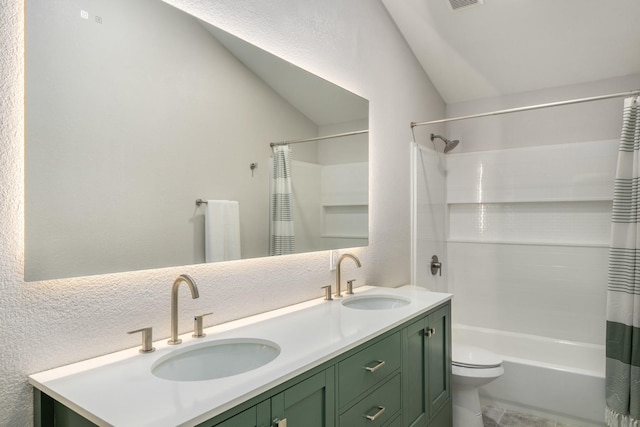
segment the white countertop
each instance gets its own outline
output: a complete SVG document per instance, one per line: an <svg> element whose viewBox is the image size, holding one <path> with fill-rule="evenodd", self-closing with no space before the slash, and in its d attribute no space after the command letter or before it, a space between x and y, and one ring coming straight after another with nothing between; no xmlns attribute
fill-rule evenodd
<svg viewBox="0 0 640 427"><path fill-rule="evenodd" d="M429 292L416 287L394 288L381 288L365 286L355 289L356 295L379 294L402 296L411 300L408 305L386 310L363 310L344 307L341 302L353 296L329 301L318 299L205 329L207 336L199 339L191 337L191 332L181 336L183 343L176 346L167 345L166 339L153 343L157 351L142 355L134 348L31 375L28 380L32 385L100 426L194 426L215 416L359 345L450 299L452 294ZM272 341L280 347L280 355L264 366L248 372L224 378L202 381L171 381L156 377L150 372L154 362L171 352L204 342L231 338L254 338Z"/></svg>

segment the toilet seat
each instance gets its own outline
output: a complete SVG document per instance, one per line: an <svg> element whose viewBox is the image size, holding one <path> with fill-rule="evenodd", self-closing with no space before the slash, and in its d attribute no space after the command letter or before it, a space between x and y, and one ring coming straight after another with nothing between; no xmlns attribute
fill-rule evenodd
<svg viewBox="0 0 640 427"><path fill-rule="evenodd" d="M500 356L487 350L454 342L452 346L452 375L451 379L452 389L452 419L453 427L484 427L478 389L492 382L504 374L503 360Z"/></svg>
<svg viewBox="0 0 640 427"><path fill-rule="evenodd" d="M474 381L481 379L494 379L504 375L504 369L502 365L496 367L488 368L485 367L481 368L476 367L472 368L452 365L452 375L457 378L456 382L465 383L469 381L476 382Z"/></svg>
<svg viewBox="0 0 640 427"><path fill-rule="evenodd" d="M500 367L503 361L501 357L494 353L484 349L467 345L454 343L452 347L452 365L464 368L477 369L487 369Z"/></svg>

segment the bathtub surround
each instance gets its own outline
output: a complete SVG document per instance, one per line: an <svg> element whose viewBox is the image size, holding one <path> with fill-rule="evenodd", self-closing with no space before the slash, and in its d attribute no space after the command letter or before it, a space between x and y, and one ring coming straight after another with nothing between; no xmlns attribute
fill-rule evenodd
<svg viewBox="0 0 640 427"><path fill-rule="evenodd" d="M450 285L456 296L456 322L468 325L595 344L604 344L604 303L606 274L607 234L612 194L612 172L615 167L616 142L611 140L457 154L449 154L447 158L447 181L450 231L448 244L451 270ZM576 297L581 301L580 307L575 307Z"/></svg>
<svg viewBox="0 0 640 427"><path fill-rule="evenodd" d="M603 419L604 403L602 358L592 372L581 372L570 356L563 362L543 359L533 350L546 341L573 342L572 348L602 345L604 341L605 294L607 241L604 230L609 221L612 191L605 191L614 166L615 141L591 141L586 142L447 155L450 238L448 244L450 287L456 298L454 309L456 322L492 330L485 342L474 342L505 357L503 376L480 390L484 401L505 403L522 408L522 412L533 410L572 420L585 425L596 425ZM500 332L509 332L511 345L499 345L490 338L506 336ZM522 350L511 360L505 356L517 348L516 339L523 343ZM555 347L548 352L559 357L568 349ZM537 338L527 343L519 339L526 335ZM578 352L575 359L587 358L586 353ZM545 384L541 387L528 387L530 383Z"/></svg>
<svg viewBox="0 0 640 427"><path fill-rule="evenodd" d="M640 190L637 183L640 178L640 148L638 144L640 137L640 96L625 99L614 194L611 233L611 246L609 258L606 345L606 422L609 427L640 427L640 273L638 269L638 254L640 242L638 232Z"/></svg>
<svg viewBox="0 0 640 427"><path fill-rule="evenodd" d="M505 375L480 391L484 402L581 425L602 425L604 409L604 363L606 280L611 205L623 99L618 99L449 123L444 133L449 138L464 141L454 152L446 156L448 217L448 287L455 297L453 318L460 326L473 325L489 332L483 336L501 338L511 333L506 348L487 347L500 354L518 346L511 340L524 341L521 354L505 357ZM450 105L446 116L456 117L496 110L626 91L640 87L640 75ZM549 354L568 355L566 362L541 359L535 350L541 342L567 342L571 346L550 350ZM527 387L532 378L544 378L548 388ZM589 368L578 366L572 360L592 359L596 363ZM565 390L554 397L547 390L555 388ZM536 337L528 347L525 337ZM422 260L432 254L422 253Z"/></svg>
<svg viewBox="0 0 640 427"><path fill-rule="evenodd" d="M216 312L204 320L207 326L322 296L320 286L333 282L333 275L328 268L328 252L196 266L27 283L23 282L24 224L24 101L24 24L24 4L19 1L3 1L0 10L0 227L0 336L2 343L0 362L0 426L25 426L31 424L31 390L27 383L27 374L127 348L138 348L140 337L125 334L144 325L153 325L155 340L169 337L170 282L179 274L189 273L198 281L201 296L197 301L182 297L179 317L185 333L190 327L193 313ZM381 4L370 0L341 1L286 0L277 2L224 0L214 2L198 0L171 0L171 4L198 13L213 24L369 99L371 103L370 164L370 242L369 247L350 251L358 256L365 267L352 271L357 284L398 286L409 282L409 142L411 135L408 123L411 117L443 117L444 104ZM91 335L85 333L87 319L94 319ZM198 197L213 197L199 192L189 203Z"/></svg>

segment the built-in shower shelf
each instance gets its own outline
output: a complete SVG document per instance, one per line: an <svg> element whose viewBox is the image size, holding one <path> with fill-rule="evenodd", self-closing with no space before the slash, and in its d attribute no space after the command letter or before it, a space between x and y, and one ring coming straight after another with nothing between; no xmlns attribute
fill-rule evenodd
<svg viewBox="0 0 640 427"><path fill-rule="evenodd" d="M368 238L368 205L364 204L326 204L322 206L322 237L345 238Z"/></svg>
<svg viewBox="0 0 640 427"><path fill-rule="evenodd" d="M612 202L612 197L597 196L591 197L583 196L577 197L564 197L560 198L556 197L539 197L535 199L520 199L516 197L505 198L504 200L478 201L475 200L465 201L447 202L448 206L471 204L475 205L484 204L488 205L497 204L515 204L538 203L569 203L592 202Z"/></svg>
<svg viewBox="0 0 640 427"><path fill-rule="evenodd" d="M348 234L340 235L334 235L328 234L326 235L324 234L320 236L323 238L327 238L348 239L367 239L368 237L369 236L363 234L359 234L347 235Z"/></svg>
<svg viewBox="0 0 640 427"><path fill-rule="evenodd" d="M591 200L589 201L579 201L510 203L454 204L449 205L449 241L455 241L514 244L573 245L608 245L610 239L612 202L608 200Z"/></svg>
<svg viewBox="0 0 640 427"><path fill-rule="evenodd" d="M498 240L491 240L485 239L481 240L459 239L448 239L448 243L480 244L512 245L544 246L574 247L578 247L609 248L609 243L586 242L572 241L574 242L544 241L520 241Z"/></svg>
<svg viewBox="0 0 640 427"><path fill-rule="evenodd" d="M465 153L447 158L447 202L452 203L515 203L612 200L617 158L618 140L602 140L488 151Z"/></svg>
<svg viewBox="0 0 640 427"><path fill-rule="evenodd" d="M337 202L333 203L323 203L322 206L323 208L342 207L347 206L358 207L362 207L366 208L368 206L366 202L364 203L358 203L340 202Z"/></svg>

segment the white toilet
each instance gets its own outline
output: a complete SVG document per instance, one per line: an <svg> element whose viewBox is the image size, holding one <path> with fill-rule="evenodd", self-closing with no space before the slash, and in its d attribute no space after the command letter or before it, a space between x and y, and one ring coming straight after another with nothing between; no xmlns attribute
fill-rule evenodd
<svg viewBox="0 0 640 427"><path fill-rule="evenodd" d="M452 383L453 405L453 427L483 427L483 423L480 402L477 388L489 383L503 374L502 360L500 356L487 350L454 342L452 346Z"/></svg>

